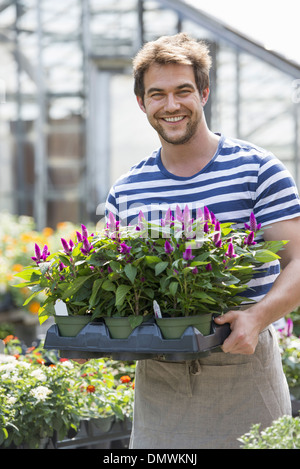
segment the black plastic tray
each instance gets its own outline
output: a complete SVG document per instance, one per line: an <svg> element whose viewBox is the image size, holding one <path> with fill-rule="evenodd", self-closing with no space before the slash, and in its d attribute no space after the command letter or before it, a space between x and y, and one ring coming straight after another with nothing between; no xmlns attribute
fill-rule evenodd
<svg viewBox="0 0 300 469"><path fill-rule="evenodd" d="M106 326L103 320L99 319L89 323L74 337L64 337L60 336L58 328L56 324L52 325L47 331L44 343L44 348L58 350L61 357L68 358L97 358L106 357L114 359L127 361L158 358L173 361L192 360L208 354L219 347L230 333L229 323L219 326L212 320L211 327L211 333L204 337L198 330L191 326L186 329L180 339L164 339L159 328L153 318L146 322L135 328L127 339L112 339Z"/></svg>

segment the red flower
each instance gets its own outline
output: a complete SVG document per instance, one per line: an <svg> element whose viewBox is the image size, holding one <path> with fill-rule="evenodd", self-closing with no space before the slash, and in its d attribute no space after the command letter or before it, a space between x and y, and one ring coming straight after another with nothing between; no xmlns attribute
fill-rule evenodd
<svg viewBox="0 0 300 469"><path fill-rule="evenodd" d="M88 385L86 389L86 390L88 393L92 393L95 392L95 386L91 385Z"/></svg>
<svg viewBox="0 0 300 469"><path fill-rule="evenodd" d="M120 380L123 384L128 383L132 380L131 379L128 375L125 375L121 377Z"/></svg>

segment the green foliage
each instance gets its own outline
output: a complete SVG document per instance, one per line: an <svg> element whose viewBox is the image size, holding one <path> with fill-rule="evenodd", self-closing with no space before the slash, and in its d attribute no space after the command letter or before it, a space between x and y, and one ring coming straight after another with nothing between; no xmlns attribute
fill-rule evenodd
<svg viewBox="0 0 300 469"><path fill-rule="evenodd" d="M30 448L38 448L41 440L45 438L51 438L56 431L58 439L64 439L70 429L77 429L81 420L94 418L98 419L110 416L116 419L132 418L134 365L123 365L123 370L117 362L105 359L93 360L81 365L69 360L58 360L53 353L44 357L41 355L42 347L34 350L30 349L25 355L21 355L21 346L16 338L11 337L6 346L6 354L0 358L0 446L4 447L25 445ZM51 360L52 365L46 366L46 360ZM126 376L125 384L122 379L122 371Z"/></svg>
<svg viewBox="0 0 300 469"><path fill-rule="evenodd" d="M187 206L182 213L178 206L174 218L169 210L159 226L146 221L141 212L137 226L121 227L111 214L107 226L101 233L88 235L86 228L82 225L82 233L77 233L77 242L62 240L63 250L50 254L46 246L42 249L35 245L35 266L29 266L16 276L24 281L19 287L26 286L31 288L32 294L27 301L31 300L42 291L47 296L38 313L41 322L54 313L54 306L57 299L61 299L66 303L70 315L89 314L94 318L105 316L127 316L134 317L152 314L153 300L157 301L163 313L169 313L173 315L193 315L210 312L222 312L240 305L245 299L242 295L254 274L256 268L279 258L277 251L284 247L285 241L255 242L253 236L262 234L249 229L238 229L230 223L220 224L208 209L195 220L190 218Z"/></svg>
<svg viewBox="0 0 300 469"><path fill-rule="evenodd" d="M300 449L300 419L286 415L273 422L272 426L265 429L260 430L261 424L252 425L250 432L237 439L242 443L241 448L244 449Z"/></svg>

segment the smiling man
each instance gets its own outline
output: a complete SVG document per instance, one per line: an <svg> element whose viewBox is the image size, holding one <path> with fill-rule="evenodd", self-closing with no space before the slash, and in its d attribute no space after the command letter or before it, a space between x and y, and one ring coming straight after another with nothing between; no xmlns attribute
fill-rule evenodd
<svg viewBox="0 0 300 469"><path fill-rule="evenodd" d="M281 263L275 261L258 270L245 295L256 302L247 309L227 312L219 320L220 324L229 322L231 333L219 351L195 361L167 362L160 360L145 360L137 363L134 417L131 447L167 449L239 448L237 438L249 430L252 424L261 423L264 428L281 416L290 413L290 399L287 384L282 370L281 359L272 323L295 309L300 303L300 206L298 193L292 178L280 161L269 152L250 143L213 133L208 127L205 119L204 108L209 96L209 73L211 62L207 46L182 33L145 44L134 60L135 93L140 107L159 136L162 146L131 169L114 184L107 199L107 212L111 212L124 224L134 223L141 208L147 219L159 220L170 206L173 211L178 204L183 208L188 205L194 217L198 207L207 206L220 222L230 221L241 227L248 221L252 212L263 228L265 240L284 239L289 241L281 255Z"/></svg>

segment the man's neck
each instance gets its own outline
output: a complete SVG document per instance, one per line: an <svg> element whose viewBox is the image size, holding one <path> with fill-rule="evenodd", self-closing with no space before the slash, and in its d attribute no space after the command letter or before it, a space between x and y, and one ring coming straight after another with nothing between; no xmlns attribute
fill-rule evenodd
<svg viewBox="0 0 300 469"><path fill-rule="evenodd" d="M196 138L185 144L179 145L170 144L164 141L161 141L162 145L161 156L162 162L165 168L171 173L177 176L186 177L192 176L200 171L210 162L217 150L220 137L212 132L208 131L200 138Z"/></svg>

